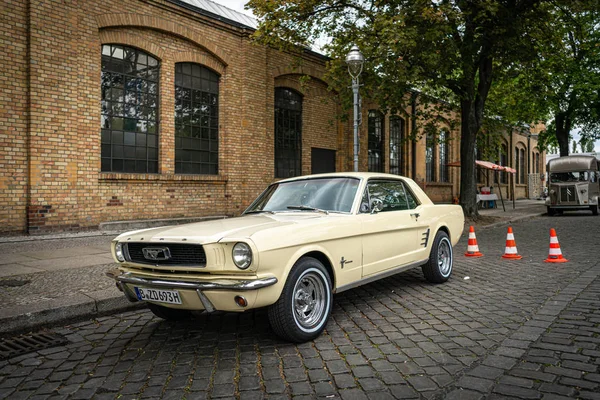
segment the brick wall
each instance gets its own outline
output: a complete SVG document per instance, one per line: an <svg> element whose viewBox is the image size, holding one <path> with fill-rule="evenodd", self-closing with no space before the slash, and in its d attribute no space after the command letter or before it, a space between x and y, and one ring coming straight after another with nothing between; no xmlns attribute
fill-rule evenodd
<svg viewBox="0 0 600 400"><path fill-rule="evenodd" d="M4 0L0 9L0 66L0 229L8 231L22 231L26 229L27 213L26 207L27 198L28 166L27 162L28 126L28 60L27 48L28 34L27 3L20 0Z"/></svg>
<svg viewBox="0 0 600 400"><path fill-rule="evenodd" d="M76 2L53 0L5 0L0 11L0 102L0 233L20 232L39 233L95 228L102 222L121 220L203 216L219 214L238 215L274 178L274 92L276 87L289 87L303 94L302 147L302 173L311 173L311 148L317 147L336 151L336 166L339 171L350 171L353 166L353 119L343 123L335 121L341 110L335 93L329 92L323 78L325 64L322 58L307 54L301 59L250 42L247 30L226 24L162 0L80 0ZM101 44L120 44L138 48L159 59L159 174L100 173ZM219 170L217 175L179 175L174 173L174 70L176 62L196 62L219 73ZM412 157L416 160L416 181L424 178L424 143L424 138L418 142L416 154L411 154L412 143L405 143L405 172L412 177ZM425 188L435 201L449 201L458 191L459 169L452 170L450 185L429 185ZM367 170L368 134L367 114L369 107L364 103L363 123L360 128L360 170ZM385 115L385 157L389 159L389 115ZM457 139L451 146L450 162L458 159L459 143ZM407 131L413 125L406 119Z"/></svg>

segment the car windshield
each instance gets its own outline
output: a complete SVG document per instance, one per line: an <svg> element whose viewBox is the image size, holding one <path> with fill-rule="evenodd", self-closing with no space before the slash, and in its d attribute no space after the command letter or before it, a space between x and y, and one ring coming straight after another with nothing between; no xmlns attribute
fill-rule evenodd
<svg viewBox="0 0 600 400"><path fill-rule="evenodd" d="M307 211L350 212L354 201L359 184L359 179L344 177L334 178L317 178L278 183L272 185L256 199L244 214L263 212L303 212Z"/></svg>
<svg viewBox="0 0 600 400"><path fill-rule="evenodd" d="M550 183L574 182L587 182L589 179L589 175L588 171L576 171L578 172L573 172L551 173L550 176Z"/></svg>

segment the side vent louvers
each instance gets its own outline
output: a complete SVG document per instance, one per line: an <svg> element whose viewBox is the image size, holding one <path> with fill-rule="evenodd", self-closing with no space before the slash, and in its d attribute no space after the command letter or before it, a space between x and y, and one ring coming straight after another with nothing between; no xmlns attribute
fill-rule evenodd
<svg viewBox="0 0 600 400"><path fill-rule="evenodd" d="M430 233L430 229L427 229L427 231L422 233L421 245L426 248L427 247Z"/></svg>

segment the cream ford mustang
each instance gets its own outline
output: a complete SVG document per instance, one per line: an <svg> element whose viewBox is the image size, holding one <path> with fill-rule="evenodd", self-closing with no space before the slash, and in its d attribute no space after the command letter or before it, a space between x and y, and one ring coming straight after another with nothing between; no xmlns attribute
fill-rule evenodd
<svg viewBox="0 0 600 400"><path fill-rule="evenodd" d="M412 179L393 175L370 173L333 173L299 177L272 183L240 217L141 230L120 235L112 242L112 252L120 267L107 273L130 301L146 301L151 311L159 317L170 320L188 319L192 310L242 311L267 306L272 329L285 340L303 342L316 338L324 329L332 309L333 294L421 265L425 279L434 283L444 283L451 275L453 264L453 248L463 232L464 217L460 205L435 205Z"/></svg>

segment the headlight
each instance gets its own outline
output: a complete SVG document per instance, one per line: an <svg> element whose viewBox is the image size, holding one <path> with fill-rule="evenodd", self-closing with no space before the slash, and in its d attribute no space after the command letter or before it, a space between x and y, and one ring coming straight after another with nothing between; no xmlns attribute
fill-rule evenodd
<svg viewBox="0 0 600 400"><path fill-rule="evenodd" d="M252 261L252 252L250 248L247 244L242 242L239 242L234 245L232 252L232 257L235 265L239 268L244 270L248 268Z"/></svg>
<svg viewBox="0 0 600 400"><path fill-rule="evenodd" d="M118 242L117 242L115 246L115 255L118 261L120 262L124 262L125 260L125 258L123 252L123 247L122 243Z"/></svg>

